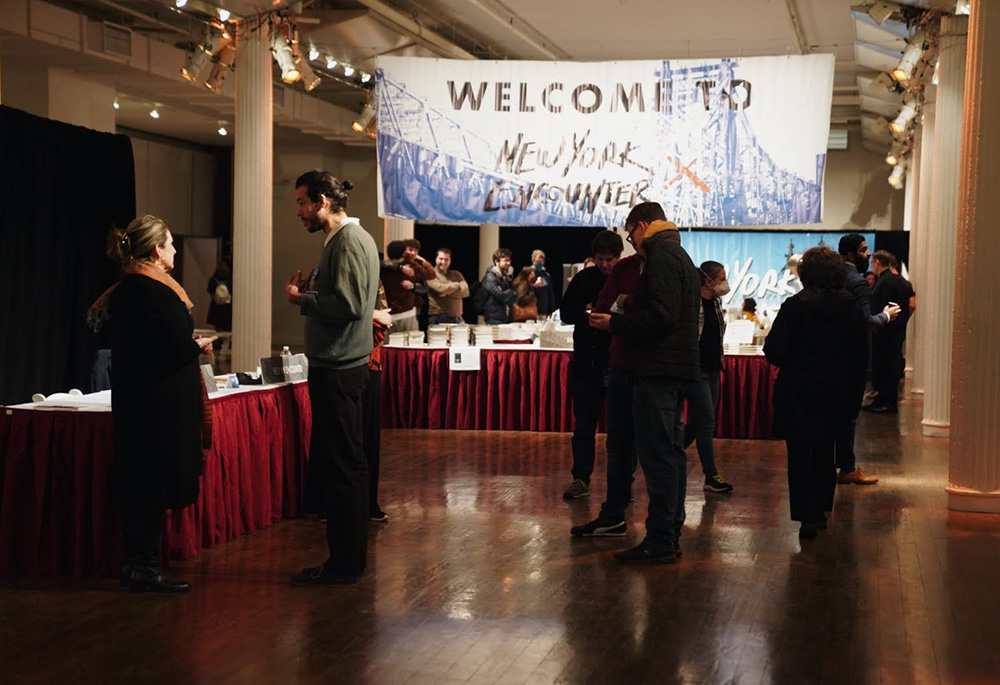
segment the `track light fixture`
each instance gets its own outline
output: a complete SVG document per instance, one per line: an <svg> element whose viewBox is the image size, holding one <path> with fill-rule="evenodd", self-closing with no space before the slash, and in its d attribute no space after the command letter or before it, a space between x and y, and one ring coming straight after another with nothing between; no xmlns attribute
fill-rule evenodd
<svg viewBox="0 0 1000 685"><path fill-rule="evenodd" d="M282 72L282 80L287 83L293 83L297 81L301 78L301 73L295 62L292 46L288 40L278 28L272 37L272 52Z"/></svg>
<svg viewBox="0 0 1000 685"><path fill-rule="evenodd" d="M361 82L363 83L367 83L371 80L372 76L370 73L365 72L361 72L360 77L361 75Z"/></svg>
<svg viewBox="0 0 1000 685"><path fill-rule="evenodd" d="M335 69L338 64L336 60L328 56L326 60L326 66L327 70L331 70Z"/></svg>
<svg viewBox="0 0 1000 685"><path fill-rule="evenodd" d="M315 47L311 47L309 51L308 56L310 61L316 61L320 58L320 53Z"/></svg>
<svg viewBox="0 0 1000 685"><path fill-rule="evenodd" d="M909 149L909 145L903 141L896 141L892 146L885 158L886 163L892 166L897 166Z"/></svg>
<svg viewBox="0 0 1000 685"><path fill-rule="evenodd" d="M851 6L852 11L858 12L869 16L877 23L881 25L887 18L899 9L898 3L879 0L877 1Z"/></svg>
<svg viewBox="0 0 1000 685"><path fill-rule="evenodd" d="M927 40L927 33L923 30L918 30L909 40L898 65L892 72L892 77L897 81L901 83L907 83L913 76L914 70L929 47Z"/></svg>
<svg viewBox="0 0 1000 685"><path fill-rule="evenodd" d="M354 74L355 73L355 69L350 65L345 63L344 68L344 73L346 76L350 76Z"/></svg>
<svg viewBox="0 0 1000 685"><path fill-rule="evenodd" d="M201 39L189 53L185 65L181 70L182 76L190 82L196 82L201 72L214 54L223 35L214 26L206 27Z"/></svg>
<svg viewBox="0 0 1000 685"><path fill-rule="evenodd" d="M227 10L219 7L218 12L219 19L223 22L227 22L232 14Z"/></svg>
<svg viewBox="0 0 1000 685"><path fill-rule="evenodd" d="M904 133L917 115L917 101L912 97L907 96L904 100L903 107L896 117L888 126L897 137Z"/></svg>
<svg viewBox="0 0 1000 685"><path fill-rule="evenodd" d="M210 90L216 93L222 92L222 84L226 76L231 68L236 56L236 49L233 44L229 44L221 50L215 64L214 64L209 77L205 82L205 86Z"/></svg>
<svg viewBox="0 0 1000 685"><path fill-rule="evenodd" d="M890 186L897 190L902 189L906 174L908 164L906 160L902 160L896 165L895 165L888 179L888 182Z"/></svg>
<svg viewBox="0 0 1000 685"><path fill-rule="evenodd" d="M358 118L352 124L352 128L359 133L365 133L374 120L376 112L374 107L371 102L366 102L363 109Z"/></svg>

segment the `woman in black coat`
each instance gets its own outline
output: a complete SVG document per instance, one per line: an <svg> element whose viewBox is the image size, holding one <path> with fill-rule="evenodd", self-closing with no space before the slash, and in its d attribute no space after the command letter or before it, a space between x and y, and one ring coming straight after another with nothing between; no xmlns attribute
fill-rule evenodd
<svg viewBox="0 0 1000 685"><path fill-rule="evenodd" d="M114 229L109 238L108 255L121 262L126 275L97 301L91 311L92 326L108 318L111 322L114 466L126 555L120 578L122 585L137 591L182 592L189 589L189 583L169 579L158 565L159 541L165 510L186 507L197 499L202 468L202 438L207 405L198 362L199 354L210 349L213 338L193 338L192 303L182 287L169 275L176 252L169 229L162 220L148 214L133 221L125 230Z"/></svg>
<svg viewBox="0 0 1000 685"><path fill-rule="evenodd" d="M865 319L854 297L843 288L845 277L843 262L837 253L825 247L816 247L804 253L798 271L804 289L783 303L766 340L764 352L770 364L781 367L775 387L775 432L786 440L791 519L801 523L800 539L815 538L818 529L826 527L826 513L832 510L836 479L834 458L835 434L838 427L857 416L856 398L864 387L867 364L867 329Z"/></svg>

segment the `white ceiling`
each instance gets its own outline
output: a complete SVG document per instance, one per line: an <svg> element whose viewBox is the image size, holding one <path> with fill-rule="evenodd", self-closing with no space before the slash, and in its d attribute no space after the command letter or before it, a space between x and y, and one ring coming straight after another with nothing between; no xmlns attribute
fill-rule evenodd
<svg viewBox="0 0 1000 685"><path fill-rule="evenodd" d="M314 45L322 52L371 72L377 54L436 56L458 52L489 59L563 59L581 61L830 53L836 56L833 122L856 127L860 124L862 106L858 77L869 77L898 57L901 47L899 26L881 28L852 16L851 6L860 0L500 0L308 0L290 5L283 0L199 0L203 5L222 6L238 15L282 5L298 16L303 46ZM96 18L108 19L178 46L190 40L202 27L195 17L174 11L174 0L49 0ZM366 93L336 69L337 79L326 78L311 95L357 111ZM187 123L217 141L217 118L203 114ZM151 126L147 111L120 111L123 123L144 130ZM149 98L138 84L124 84L119 90L138 99ZM954 9L954 0L930 0L908 4ZM321 63L313 63L321 75L326 70Z"/></svg>

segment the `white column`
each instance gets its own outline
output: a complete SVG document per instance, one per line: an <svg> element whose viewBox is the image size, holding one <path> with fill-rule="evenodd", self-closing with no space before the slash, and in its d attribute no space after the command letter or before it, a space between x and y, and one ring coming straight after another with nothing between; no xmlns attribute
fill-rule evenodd
<svg viewBox="0 0 1000 685"><path fill-rule="evenodd" d="M991 0L973 0L969 25L959 195L959 208L952 372L952 429L950 438L949 509L1000 513L1000 336L991 297L1000 290L1000 196L1000 133L994 113L1000 108L1000 34L1000 4Z"/></svg>
<svg viewBox="0 0 1000 685"><path fill-rule="evenodd" d="M383 251L390 242L409 239L415 238L415 224L414 220L391 217L384 218Z"/></svg>
<svg viewBox="0 0 1000 685"><path fill-rule="evenodd" d="M917 134L906 180L906 191L907 195L906 208L907 215L904 224L909 233L909 245L907 267L910 279L912 280L917 249L916 240L918 234L919 210L921 143L921 136ZM911 318L907 333L905 352L905 365L904 374L906 378L912 379L914 371L914 359L916 348L914 340L915 336L915 318Z"/></svg>
<svg viewBox="0 0 1000 685"><path fill-rule="evenodd" d="M936 151L933 167L929 245L927 256L927 278L923 303L929 346L923 359L926 371L923 422L923 433L928 436L947 437L950 425L952 330L954 305L955 261L957 235L959 178L961 155L964 82L968 18L964 16L947 16L942 18L939 53L937 105L934 140Z"/></svg>
<svg viewBox="0 0 1000 685"><path fill-rule="evenodd" d="M922 124L920 134L920 155L917 227L915 241L911 241L911 246L914 250L914 257L911 261L912 283L916 292L917 310L909 333L915 342L912 347L914 352L912 364L913 368L911 391L914 396L922 397L924 393L925 355L928 345L925 335L928 329L922 299L928 295L926 291L926 268L928 245L931 193L932 195L932 164L935 153L934 136L936 106L934 101L935 86L927 86L927 95L923 108Z"/></svg>
<svg viewBox="0 0 1000 685"><path fill-rule="evenodd" d="M272 166L273 144L272 61L269 45L269 28L266 21L256 28L258 21L244 21L237 32L235 139L234 218L233 249L234 255L233 348L232 364L234 370L256 369L260 358L271 355L272 303Z"/></svg>
<svg viewBox="0 0 1000 685"><path fill-rule="evenodd" d="M500 247L499 242L499 225L493 224L484 224L479 226L479 274L476 276L481 279L482 275L493 265L492 257L495 251Z"/></svg>

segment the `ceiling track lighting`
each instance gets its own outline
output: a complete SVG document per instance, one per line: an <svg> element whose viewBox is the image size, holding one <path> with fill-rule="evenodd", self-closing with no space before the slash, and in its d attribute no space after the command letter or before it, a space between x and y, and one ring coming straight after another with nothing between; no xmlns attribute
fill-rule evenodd
<svg viewBox="0 0 1000 685"><path fill-rule="evenodd" d="M320 58L320 53L315 47L311 47L309 51L308 56L310 61L316 61Z"/></svg>
<svg viewBox="0 0 1000 685"><path fill-rule="evenodd" d="M896 117L888 126L896 137L900 137L909 127L915 118L918 112L917 101L912 97L908 97L904 99L904 103L902 108Z"/></svg>
<svg viewBox="0 0 1000 685"><path fill-rule="evenodd" d="M229 44L221 50L209 76L204 85L210 90L216 93L221 93L223 81L231 68L236 56L236 49L233 44Z"/></svg>
<svg viewBox="0 0 1000 685"><path fill-rule="evenodd" d="M338 63L336 60L331 57L327 57L326 62L326 67L329 71L335 69Z"/></svg>
<svg viewBox="0 0 1000 685"><path fill-rule="evenodd" d="M361 72L360 77L361 75L361 82L363 83L367 83L371 80L372 76L370 73L365 72Z"/></svg>
<svg viewBox="0 0 1000 685"><path fill-rule="evenodd" d="M898 3L879 0L852 6L850 10L868 15L872 19L880 25L895 12L900 9Z"/></svg>
<svg viewBox="0 0 1000 685"><path fill-rule="evenodd" d="M359 133L365 133L374 121L376 112L372 102L366 102L358 118L352 124L352 128Z"/></svg>
<svg viewBox="0 0 1000 685"><path fill-rule="evenodd" d="M274 57L282 71L282 80L286 83L293 83L297 81L301 78L301 72L296 64L291 43L288 40L279 29L275 31L272 37L272 50Z"/></svg>
<svg viewBox="0 0 1000 685"><path fill-rule="evenodd" d="M222 8L218 8L218 15L219 19L223 22L227 22L230 18L231 14L228 10Z"/></svg>
<svg viewBox="0 0 1000 685"><path fill-rule="evenodd" d="M907 169L907 164L906 160L902 160L896 165L895 165L888 179L889 185L898 191L903 188L905 178Z"/></svg>
<svg viewBox="0 0 1000 685"><path fill-rule="evenodd" d="M214 26L207 26L200 40L189 53L184 66L181 70L182 77L191 82L197 82L201 72L214 55L223 36Z"/></svg>
<svg viewBox="0 0 1000 685"><path fill-rule="evenodd" d="M344 73L346 76L350 76L354 74L355 70L352 66L348 64L344 64Z"/></svg>
<svg viewBox="0 0 1000 685"><path fill-rule="evenodd" d="M892 166L897 166L900 162L905 154L909 151L909 145L903 141L896 141L892 146L885 158L886 163Z"/></svg>
<svg viewBox="0 0 1000 685"><path fill-rule="evenodd" d="M908 41L902 57L898 65L891 73L892 77L897 81L905 84L913 77L914 71L917 66L930 47L927 41L927 33L921 29L914 34Z"/></svg>

